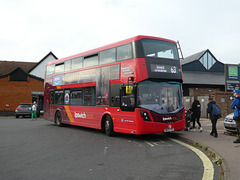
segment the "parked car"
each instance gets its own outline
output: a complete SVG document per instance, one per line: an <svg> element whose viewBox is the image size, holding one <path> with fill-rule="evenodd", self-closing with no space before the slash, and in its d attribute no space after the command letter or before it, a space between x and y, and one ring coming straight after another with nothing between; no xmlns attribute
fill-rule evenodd
<svg viewBox="0 0 240 180"><path fill-rule="evenodd" d="M31 110L32 104L30 103L22 103L16 108L15 113L15 117L18 118L20 117L18 116L24 116L22 117L29 116L31 117L31 113L32 115Z"/></svg>
<svg viewBox="0 0 240 180"><path fill-rule="evenodd" d="M236 127L236 123L234 119L233 120L234 113L230 113L232 114L229 114L225 117L224 122L224 129L231 132L237 132Z"/></svg>

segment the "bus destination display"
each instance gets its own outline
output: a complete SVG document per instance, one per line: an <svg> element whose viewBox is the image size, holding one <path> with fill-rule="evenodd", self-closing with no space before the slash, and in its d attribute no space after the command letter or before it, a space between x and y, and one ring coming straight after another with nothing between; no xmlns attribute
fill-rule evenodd
<svg viewBox="0 0 240 180"><path fill-rule="evenodd" d="M177 66L167 65L155 64L151 64L151 72L168 73L176 74L178 73Z"/></svg>

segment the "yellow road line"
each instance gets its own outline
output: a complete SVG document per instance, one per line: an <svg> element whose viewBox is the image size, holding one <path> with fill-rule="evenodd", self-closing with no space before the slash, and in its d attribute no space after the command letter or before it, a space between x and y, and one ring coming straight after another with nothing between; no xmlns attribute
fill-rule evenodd
<svg viewBox="0 0 240 180"><path fill-rule="evenodd" d="M149 145L149 146L154 147L154 145L147 141L143 141Z"/></svg>
<svg viewBox="0 0 240 180"><path fill-rule="evenodd" d="M194 147L182 142L175 139L169 138L171 140L186 147L190 149L197 154L202 161L203 163L204 168L204 172L203 175L202 180L213 180L214 176L214 170L213 165L209 158L201 151Z"/></svg>

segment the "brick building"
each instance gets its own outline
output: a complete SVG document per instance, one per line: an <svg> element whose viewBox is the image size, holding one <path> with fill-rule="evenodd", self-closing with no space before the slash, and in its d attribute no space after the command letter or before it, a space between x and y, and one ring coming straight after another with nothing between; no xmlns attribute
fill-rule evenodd
<svg viewBox="0 0 240 180"><path fill-rule="evenodd" d="M17 106L21 103L31 103L32 99L31 92L34 91L43 91L44 84L43 79L34 76L27 73L19 67L13 71L8 74L4 75L0 77L0 96L1 100L0 107L0 112L7 114L13 114Z"/></svg>
<svg viewBox="0 0 240 180"><path fill-rule="evenodd" d="M56 60L57 58L51 51L41 60L37 63L31 62L27 62L5 61L0 61L0 115L13 115L17 106L21 103L30 103L36 100L41 109L43 103L44 81L45 65L50 61Z"/></svg>

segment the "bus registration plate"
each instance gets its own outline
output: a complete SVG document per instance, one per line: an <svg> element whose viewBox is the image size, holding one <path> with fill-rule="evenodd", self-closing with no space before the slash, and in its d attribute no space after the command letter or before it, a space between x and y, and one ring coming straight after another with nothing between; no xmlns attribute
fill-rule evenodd
<svg viewBox="0 0 240 180"><path fill-rule="evenodd" d="M164 132L173 132L174 130L174 128L167 128L169 129L164 129Z"/></svg>

